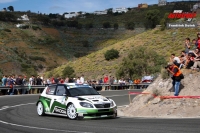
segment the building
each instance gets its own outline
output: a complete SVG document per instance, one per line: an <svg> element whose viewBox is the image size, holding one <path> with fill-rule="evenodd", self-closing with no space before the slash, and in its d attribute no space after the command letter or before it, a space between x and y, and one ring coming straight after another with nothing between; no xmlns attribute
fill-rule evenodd
<svg viewBox="0 0 200 133"><path fill-rule="evenodd" d="M107 10L103 11L96 11L92 14L99 15L103 15L107 14Z"/></svg>
<svg viewBox="0 0 200 133"><path fill-rule="evenodd" d="M71 12L69 13L65 13L64 17L67 18L71 18L76 17L80 14L76 12Z"/></svg>
<svg viewBox="0 0 200 133"><path fill-rule="evenodd" d="M138 8L148 8L148 4L146 3L140 3L142 4L138 4Z"/></svg>
<svg viewBox="0 0 200 133"><path fill-rule="evenodd" d="M123 7L119 8L116 8L111 11L114 13L118 13L116 12L121 13L125 12L125 13L129 10L127 8Z"/></svg>
<svg viewBox="0 0 200 133"><path fill-rule="evenodd" d="M167 0L158 0L158 6L163 6L167 5Z"/></svg>
<svg viewBox="0 0 200 133"><path fill-rule="evenodd" d="M29 19L27 15L25 13L22 17L21 15L21 18L17 18L17 20L28 21L29 21Z"/></svg>

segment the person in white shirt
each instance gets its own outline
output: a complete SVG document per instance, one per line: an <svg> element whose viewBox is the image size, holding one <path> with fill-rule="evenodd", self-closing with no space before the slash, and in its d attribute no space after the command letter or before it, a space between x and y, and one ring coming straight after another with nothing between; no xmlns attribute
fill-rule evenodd
<svg viewBox="0 0 200 133"><path fill-rule="evenodd" d="M181 62L179 57L176 57L175 54L171 54L170 62L172 62L177 66L179 67Z"/></svg>
<svg viewBox="0 0 200 133"><path fill-rule="evenodd" d="M83 74L80 78L80 81L83 85L84 81L84 76Z"/></svg>
<svg viewBox="0 0 200 133"><path fill-rule="evenodd" d="M79 76L76 81L76 83L81 84L81 81Z"/></svg>

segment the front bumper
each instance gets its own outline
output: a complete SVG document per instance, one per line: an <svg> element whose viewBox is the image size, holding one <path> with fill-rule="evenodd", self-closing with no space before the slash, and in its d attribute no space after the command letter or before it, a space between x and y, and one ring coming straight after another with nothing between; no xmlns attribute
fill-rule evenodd
<svg viewBox="0 0 200 133"><path fill-rule="evenodd" d="M114 108L99 109L93 108L95 109L91 108L78 108L77 111L78 116L86 118L101 118L112 117L116 116L117 112L117 107L112 107Z"/></svg>

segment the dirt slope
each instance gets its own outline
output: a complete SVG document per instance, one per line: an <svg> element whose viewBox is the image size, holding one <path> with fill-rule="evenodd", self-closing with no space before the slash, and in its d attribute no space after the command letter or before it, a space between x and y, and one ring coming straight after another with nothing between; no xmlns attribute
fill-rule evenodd
<svg viewBox="0 0 200 133"><path fill-rule="evenodd" d="M131 105L130 103L127 107L118 109L120 111L118 111L120 116L139 117L146 117L167 118L176 118L195 117L200 117L200 99L190 99L186 98L176 99L160 99L158 96L157 98L153 98L153 96L149 94L140 94L133 99ZM198 72L190 70L183 70L185 77L181 82L181 88L182 88L179 94L179 96L200 96L200 88L199 84L200 78L200 72ZM175 92L171 92L172 84L171 85L172 80L170 78L166 80L163 80L160 76L143 92L149 92L152 94L158 93L160 97L161 96L173 96Z"/></svg>

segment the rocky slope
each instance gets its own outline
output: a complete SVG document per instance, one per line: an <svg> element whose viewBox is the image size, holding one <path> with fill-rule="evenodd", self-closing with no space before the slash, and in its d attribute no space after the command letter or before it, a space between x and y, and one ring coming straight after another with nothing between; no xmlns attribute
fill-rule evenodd
<svg viewBox="0 0 200 133"><path fill-rule="evenodd" d="M120 111L118 111L120 116L137 117L146 117L167 118L181 118L200 117L200 99L185 98L165 99L160 98L160 96L173 96L174 92L170 90L172 90L172 83L171 85L172 80L170 78L166 80L163 80L160 75L144 92L150 92L150 94L141 94L135 97L132 101L127 107L118 109ZM200 96L200 88L199 84L200 76L200 72L198 72L190 70L183 70L185 77L181 82L181 89L179 95L180 96ZM158 97L154 98L151 94L158 94Z"/></svg>

